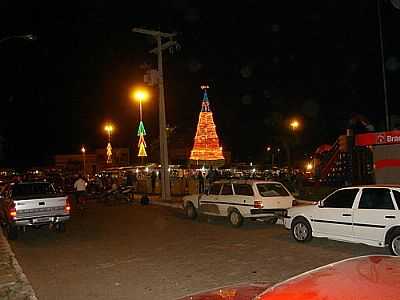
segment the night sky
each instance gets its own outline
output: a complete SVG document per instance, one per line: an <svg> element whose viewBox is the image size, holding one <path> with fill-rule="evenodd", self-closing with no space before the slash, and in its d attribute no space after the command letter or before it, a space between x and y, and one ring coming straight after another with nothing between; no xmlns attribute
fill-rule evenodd
<svg viewBox="0 0 400 300"><path fill-rule="evenodd" d="M379 130L383 130L385 119L377 8L377 1L228 1L99 1L1 1L0 6L0 37L32 33L39 38L35 41L12 39L0 44L1 107L0 130L6 154L0 162L0 166L20 166L48 164L54 154L77 153L83 143L90 151L105 145L106 139L103 129L104 121L111 120L118 126L113 138L113 146L134 146L137 142L136 130L139 116L138 105L128 98L132 87L143 84L144 64L156 67L156 56L148 53L155 45L148 37L130 32L133 26L178 33L177 40L182 48L174 53L164 52L167 123L176 128L175 134L194 137L202 95L199 85L208 84L211 107L223 147L231 151L234 161L248 161L262 157L267 145L280 145L283 136L287 136L287 120L294 116L301 117L303 125L298 135L298 150L309 154L321 143L331 144L345 129L352 114L362 114ZM400 11L389 1L380 1L382 9L384 48L389 108L391 115L400 115L400 44L398 36L400 25ZM157 89L153 89L153 96L144 106L144 121L149 142L158 138Z"/></svg>

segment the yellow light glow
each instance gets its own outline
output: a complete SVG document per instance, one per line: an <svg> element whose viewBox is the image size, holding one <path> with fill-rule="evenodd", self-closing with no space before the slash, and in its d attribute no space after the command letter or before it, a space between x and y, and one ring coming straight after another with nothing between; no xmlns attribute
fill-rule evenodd
<svg viewBox="0 0 400 300"><path fill-rule="evenodd" d="M293 129L291 130L295 130L299 128L300 124L298 120L292 120L290 124L290 127Z"/></svg>
<svg viewBox="0 0 400 300"><path fill-rule="evenodd" d="M313 164L311 163L307 163L306 168L307 171L311 171L313 168Z"/></svg>
<svg viewBox="0 0 400 300"><path fill-rule="evenodd" d="M87 152L86 151L85 147L83 146L82 145L81 152L83 153Z"/></svg>
<svg viewBox="0 0 400 300"><path fill-rule="evenodd" d="M137 101L141 102L146 101L149 97L149 92L147 90L141 89L140 89L133 91L133 93L131 95L132 98Z"/></svg>
<svg viewBox="0 0 400 300"><path fill-rule="evenodd" d="M108 133L112 133L114 129L114 128L112 124L107 124L106 126L105 124L104 130Z"/></svg>

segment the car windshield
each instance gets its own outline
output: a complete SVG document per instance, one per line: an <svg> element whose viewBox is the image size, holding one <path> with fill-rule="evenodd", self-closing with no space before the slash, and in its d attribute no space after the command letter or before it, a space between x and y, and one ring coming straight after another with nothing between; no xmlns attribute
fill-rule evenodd
<svg viewBox="0 0 400 300"><path fill-rule="evenodd" d="M281 184L277 183L258 183L257 186L259 193L262 197L272 197L285 196L289 196L289 194L287 191Z"/></svg>
<svg viewBox="0 0 400 300"><path fill-rule="evenodd" d="M55 194L56 192L54 188L51 184L47 183L21 183L23 184L18 184L14 185L12 189L12 193L13 197L25 197L35 195L44 195Z"/></svg>

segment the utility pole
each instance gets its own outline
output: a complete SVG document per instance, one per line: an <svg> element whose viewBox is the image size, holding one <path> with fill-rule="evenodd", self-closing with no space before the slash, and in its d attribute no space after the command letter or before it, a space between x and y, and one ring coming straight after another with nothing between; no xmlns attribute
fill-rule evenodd
<svg viewBox="0 0 400 300"><path fill-rule="evenodd" d="M380 0L377 0L377 12L378 16L379 34L380 55L381 57L382 78L383 82L384 102L385 112L385 123L386 131L390 131L390 119L388 103L387 91L386 80L385 63L384 52L383 35L382 28L382 24L381 7Z"/></svg>
<svg viewBox="0 0 400 300"><path fill-rule="evenodd" d="M171 39L177 35L174 33L162 33L164 32L150 30L138 28L133 28L132 31L138 33L149 35L155 38L157 42L157 47L149 52L153 54L157 54L158 58L158 75L159 97L159 118L160 140L160 149L161 171L161 183L162 199L163 201L171 199L170 190L170 186L168 154L167 140L166 127L165 104L164 93L163 72L162 57L162 51L170 48L174 46L178 46L177 42ZM169 38L169 40L162 45L162 38Z"/></svg>

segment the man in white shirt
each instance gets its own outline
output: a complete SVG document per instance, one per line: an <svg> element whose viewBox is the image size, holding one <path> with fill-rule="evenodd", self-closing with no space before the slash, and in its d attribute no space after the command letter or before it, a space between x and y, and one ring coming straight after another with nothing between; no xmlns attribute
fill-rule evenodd
<svg viewBox="0 0 400 300"><path fill-rule="evenodd" d="M79 175L77 180L76 180L74 184L74 188L76 192L76 198L77 204L81 209L83 204L83 197L86 191L87 182L83 179L81 175Z"/></svg>

